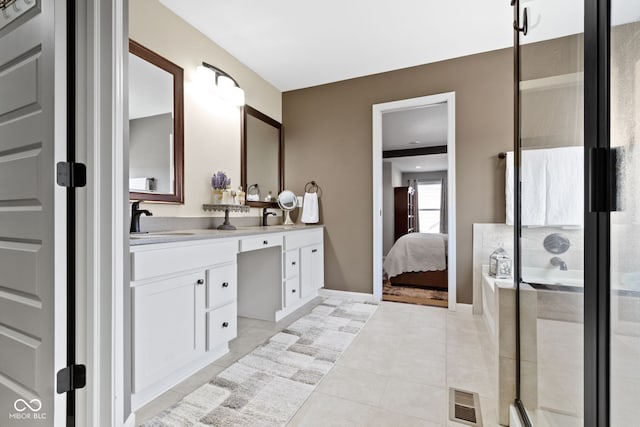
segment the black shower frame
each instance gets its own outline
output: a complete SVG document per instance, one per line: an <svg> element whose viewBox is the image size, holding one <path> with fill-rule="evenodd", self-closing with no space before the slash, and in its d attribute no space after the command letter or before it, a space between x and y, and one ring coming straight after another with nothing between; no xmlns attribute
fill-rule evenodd
<svg viewBox="0 0 640 427"><path fill-rule="evenodd" d="M584 427L605 427L609 425L610 413L610 254L610 212L615 209L614 197L615 193L614 164L610 144L610 30L611 0L585 0L584 43L584 129L585 169L584 274ZM520 52L519 31L520 25L519 0L511 0L514 7L514 168L515 187L514 238L514 273L516 289L516 398L514 403L525 426L532 426L521 399L520 321L521 246L520 171L521 137L520 132Z"/></svg>

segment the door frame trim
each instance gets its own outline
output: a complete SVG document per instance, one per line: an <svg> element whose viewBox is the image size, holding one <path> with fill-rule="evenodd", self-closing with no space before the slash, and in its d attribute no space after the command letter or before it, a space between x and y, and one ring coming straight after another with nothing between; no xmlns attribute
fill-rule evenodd
<svg viewBox="0 0 640 427"><path fill-rule="evenodd" d="M455 146L455 92L443 93L382 103L372 105L372 165L373 175L372 180L373 202L373 292L375 299L382 300L382 270L383 234L382 211L383 207L382 170L382 115L386 112L407 110L434 104L446 103L448 115L447 146L447 153L448 169L447 173L448 245L448 310L457 311L456 254L456 201Z"/></svg>
<svg viewBox="0 0 640 427"><path fill-rule="evenodd" d="M129 0L76 0L78 11L78 112L78 161L87 164L87 190L78 193L78 277L83 277L78 282L78 359L85 362L87 369L87 387L77 392L77 425L123 425L129 416L125 380L124 293L128 284L128 228L125 223L128 217L128 190L125 186L128 163L125 146L126 89L125 70L128 47L127 13Z"/></svg>

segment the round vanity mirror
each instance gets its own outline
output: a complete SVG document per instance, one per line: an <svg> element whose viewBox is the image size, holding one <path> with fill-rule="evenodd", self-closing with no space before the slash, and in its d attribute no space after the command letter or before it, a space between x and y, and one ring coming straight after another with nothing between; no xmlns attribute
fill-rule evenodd
<svg viewBox="0 0 640 427"><path fill-rule="evenodd" d="M294 224L290 217L290 212L297 207L297 198L295 194L291 191L285 190L279 194L277 199L279 207L286 212L286 216L285 220L284 225L294 225Z"/></svg>

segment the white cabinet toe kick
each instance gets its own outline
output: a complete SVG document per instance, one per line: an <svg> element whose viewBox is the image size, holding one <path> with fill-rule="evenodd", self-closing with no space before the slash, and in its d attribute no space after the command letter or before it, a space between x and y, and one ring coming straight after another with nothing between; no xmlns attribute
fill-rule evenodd
<svg viewBox="0 0 640 427"><path fill-rule="evenodd" d="M237 319L241 316L276 322L300 308L318 295L318 290L324 286L324 274L323 227L243 236L228 236L178 242L131 246L132 368L132 407L134 411L228 352L229 342L238 336Z"/></svg>

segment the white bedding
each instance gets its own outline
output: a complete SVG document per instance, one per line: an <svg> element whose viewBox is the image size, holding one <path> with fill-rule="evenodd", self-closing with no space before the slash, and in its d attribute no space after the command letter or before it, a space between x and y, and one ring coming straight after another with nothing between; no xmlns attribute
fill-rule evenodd
<svg viewBox="0 0 640 427"><path fill-rule="evenodd" d="M447 244L448 236L445 234L427 233L410 233L399 238L395 243L384 260L383 268L389 277L393 277L405 272L411 272L445 270L447 267Z"/></svg>

